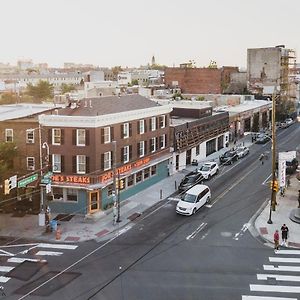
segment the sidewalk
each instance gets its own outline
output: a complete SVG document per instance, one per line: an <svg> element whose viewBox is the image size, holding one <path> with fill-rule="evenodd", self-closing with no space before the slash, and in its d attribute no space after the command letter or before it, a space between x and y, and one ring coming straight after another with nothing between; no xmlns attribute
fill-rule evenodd
<svg viewBox="0 0 300 300"><path fill-rule="evenodd" d="M166 178L137 194L121 202L121 207L120 212L121 218L121 222L113 226L113 221L112 208L87 217L75 215L70 221L60 221L58 227L61 232L61 236L58 241L54 232L50 233L45 233L45 228L38 226L38 215L27 215L19 218L10 216L12 214L0 214L0 236L19 237L31 239L44 240L50 242L81 242L89 240L94 240L99 241L110 238L114 235L129 229L134 225L133 221L142 214L146 210L159 202L169 197L176 191L175 186L175 181L177 187L184 176L189 172L195 168L195 166L188 166L187 168L173 175ZM300 247L300 224L289 222L288 214L290 213L291 209L296 207L298 194L298 188L299 184L296 179L291 178L291 186L286 193L284 200L278 199L279 206L277 206L277 210L272 215L273 224L267 224L269 208L268 204L255 221L255 226L258 232L267 240L272 241L275 228L279 229L283 223L286 223L290 230L290 246L296 247ZM237 141L236 146L242 144L249 147L252 145L251 136L247 136ZM219 155L228 149L225 148L207 157L204 161L218 160ZM234 147L233 143L230 143L229 148ZM164 200L161 205L165 204ZM51 216L53 219L56 215Z"/></svg>

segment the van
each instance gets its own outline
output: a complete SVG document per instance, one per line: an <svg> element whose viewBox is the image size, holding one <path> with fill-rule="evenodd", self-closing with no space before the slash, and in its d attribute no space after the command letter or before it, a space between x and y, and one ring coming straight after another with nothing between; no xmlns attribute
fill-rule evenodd
<svg viewBox="0 0 300 300"><path fill-rule="evenodd" d="M207 203L209 203L211 198L211 192L209 187L205 185L199 184L194 186L188 190L186 192L178 203L176 207L176 211L178 214L187 215L191 216L189 215L195 214L197 210Z"/></svg>

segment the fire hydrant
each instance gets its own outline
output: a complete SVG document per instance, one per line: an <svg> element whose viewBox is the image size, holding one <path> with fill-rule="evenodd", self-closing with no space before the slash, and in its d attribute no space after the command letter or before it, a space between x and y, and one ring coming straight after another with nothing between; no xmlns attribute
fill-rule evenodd
<svg viewBox="0 0 300 300"><path fill-rule="evenodd" d="M56 240L60 240L61 238L61 230L58 228L57 227L56 234Z"/></svg>

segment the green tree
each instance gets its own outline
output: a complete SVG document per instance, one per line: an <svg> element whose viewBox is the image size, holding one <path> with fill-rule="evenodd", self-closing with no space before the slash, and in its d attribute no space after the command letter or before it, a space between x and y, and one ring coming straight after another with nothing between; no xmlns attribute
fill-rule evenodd
<svg viewBox="0 0 300 300"><path fill-rule="evenodd" d="M138 85L139 84L137 79L133 79L131 82L132 87L134 85Z"/></svg>
<svg viewBox="0 0 300 300"><path fill-rule="evenodd" d="M27 85L27 94L33 97L35 102L41 102L50 98L53 98L54 92L53 94L54 89L53 84L48 83L50 82L40 80L38 84L35 86L31 84L31 83Z"/></svg>
<svg viewBox="0 0 300 300"><path fill-rule="evenodd" d="M0 104L13 104L18 103L18 96L16 94L10 93L5 93L1 95Z"/></svg>
<svg viewBox="0 0 300 300"><path fill-rule="evenodd" d="M0 181L2 182L7 176L12 175L8 172L12 169L13 165L13 160L16 155L17 155L18 151L15 143L11 143L1 142L0 145Z"/></svg>
<svg viewBox="0 0 300 300"><path fill-rule="evenodd" d="M183 97L181 93L177 92L173 94L172 98L176 100L179 98L181 101L183 98Z"/></svg>
<svg viewBox="0 0 300 300"><path fill-rule="evenodd" d="M68 84L62 83L61 88L61 93L64 94L71 92L75 90L76 90L76 89L75 85L71 84Z"/></svg>
<svg viewBox="0 0 300 300"><path fill-rule="evenodd" d="M198 101L204 101L205 99L205 97L203 96L199 96L195 99Z"/></svg>

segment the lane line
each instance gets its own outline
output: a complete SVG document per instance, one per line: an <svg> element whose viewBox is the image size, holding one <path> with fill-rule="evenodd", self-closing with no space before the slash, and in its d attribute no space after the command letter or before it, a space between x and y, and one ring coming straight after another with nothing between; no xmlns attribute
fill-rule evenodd
<svg viewBox="0 0 300 300"><path fill-rule="evenodd" d="M253 291L273 292L288 293L300 293L300 287L296 286L290 286L272 285L264 285L250 284L250 290Z"/></svg>
<svg viewBox="0 0 300 300"><path fill-rule="evenodd" d="M187 240L193 239L203 228L204 230L204 227L208 224L206 223L201 223L197 228L196 230L191 233L191 234L186 237Z"/></svg>
<svg viewBox="0 0 300 300"><path fill-rule="evenodd" d="M12 270L13 268L14 270L14 267L2 266L0 266L0 272L8 272Z"/></svg>
<svg viewBox="0 0 300 300"><path fill-rule="evenodd" d="M276 262L291 263L300 263L300 258L291 258L275 257L269 257L269 261L272 262Z"/></svg>
<svg viewBox="0 0 300 300"><path fill-rule="evenodd" d="M10 277L0 276L0 282L2 283L6 283L9 279L10 281Z"/></svg>
<svg viewBox="0 0 300 300"><path fill-rule="evenodd" d="M271 271L287 271L296 272L300 272L300 267L290 266L280 266L276 267L272 265L263 265L264 270Z"/></svg>
<svg viewBox="0 0 300 300"><path fill-rule="evenodd" d="M270 179L272 175L272 172L262 183L262 185L266 185L267 182L271 180Z"/></svg>
<svg viewBox="0 0 300 300"><path fill-rule="evenodd" d="M59 256L63 254L63 252L49 251L39 251L34 255L41 256Z"/></svg>
<svg viewBox="0 0 300 300"><path fill-rule="evenodd" d="M0 248L0 256L14 256L14 254L6 251L5 250L1 250Z"/></svg>
<svg viewBox="0 0 300 300"><path fill-rule="evenodd" d="M297 300L297 298L293 298L279 297L273 297L257 296L251 296L243 295L242 298L242 300Z"/></svg>
<svg viewBox="0 0 300 300"><path fill-rule="evenodd" d="M279 281L292 281L296 282L300 281L300 276L291 276L287 275L269 274L257 274L257 279L260 280L268 280L268 278L273 278Z"/></svg>
<svg viewBox="0 0 300 300"><path fill-rule="evenodd" d="M25 258L19 258L16 257L8 259L8 262L15 263L23 263L24 261L37 262L46 262L46 260L35 259Z"/></svg>

